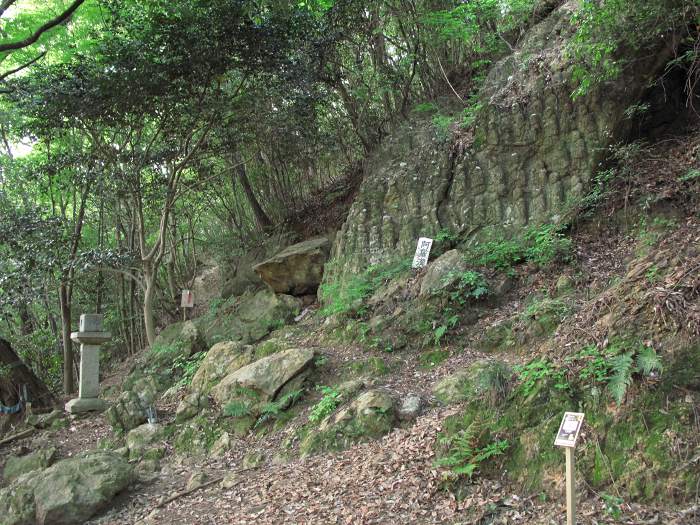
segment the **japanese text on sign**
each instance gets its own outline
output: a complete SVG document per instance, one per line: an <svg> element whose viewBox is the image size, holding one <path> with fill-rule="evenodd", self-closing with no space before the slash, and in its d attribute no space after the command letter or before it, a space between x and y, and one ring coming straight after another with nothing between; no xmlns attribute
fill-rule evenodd
<svg viewBox="0 0 700 525"><path fill-rule="evenodd" d="M414 257L412 267L415 268L422 268L426 266L428 262L430 251L433 243L433 239L421 237L418 241L416 252Z"/></svg>
<svg viewBox="0 0 700 525"><path fill-rule="evenodd" d="M575 447L584 418L584 413L565 412L555 440L555 445L565 447Z"/></svg>

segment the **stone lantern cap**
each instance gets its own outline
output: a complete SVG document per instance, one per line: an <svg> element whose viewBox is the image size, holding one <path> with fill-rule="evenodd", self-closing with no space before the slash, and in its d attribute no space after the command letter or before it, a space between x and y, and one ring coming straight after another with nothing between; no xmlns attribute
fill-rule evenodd
<svg viewBox="0 0 700 525"><path fill-rule="evenodd" d="M81 344L92 345L98 345L111 340L111 333L103 331L103 316L99 314L83 314L80 316L79 331L71 334L72 340Z"/></svg>

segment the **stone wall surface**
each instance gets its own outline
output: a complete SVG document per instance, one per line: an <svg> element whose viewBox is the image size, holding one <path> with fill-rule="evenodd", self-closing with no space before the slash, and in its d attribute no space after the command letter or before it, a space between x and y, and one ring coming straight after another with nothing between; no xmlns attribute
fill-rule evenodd
<svg viewBox="0 0 700 525"><path fill-rule="evenodd" d="M567 61L565 47L572 34L571 14L575 4L568 2L555 10L540 23L529 29L516 50L491 68L480 96L483 105L470 129L459 133L446 144L439 140L430 122L407 124L385 140L371 160L359 193L335 242L326 279L358 272L368 265L413 255L418 236L433 236L444 229L458 235L462 243L488 237L494 230L511 231L532 224L556 222L566 204L585 195L597 168L605 156L606 149L626 134L630 123L625 117L625 110L643 95L649 80L660 71L668 56L663 50L634 62L618 79L599 85L584 97L571 98L576 85L572 78L573 65Z"/></svg>

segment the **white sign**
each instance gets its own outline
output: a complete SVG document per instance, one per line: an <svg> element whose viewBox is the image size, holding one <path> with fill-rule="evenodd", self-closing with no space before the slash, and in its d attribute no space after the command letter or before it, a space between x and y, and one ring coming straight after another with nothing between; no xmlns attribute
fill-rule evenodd
<svg viewBox="0 0 700 525"><path fill-rule="evenodd" d="M565 412L555 440L555 445L565 447L575 447L582 425L584 418L584 413Z"/></svg>
<svg viewBox="0 0 700 525"><path fill-rule="evenodd" d="M181 303L181 308L194 308L194 298L193 294L191 290L182 290Z"/></svg>
<svg viewBox="0 0 700 525"><path fill-rule="evenodd" d="M413 261L412 268L421 268L425 267L428 263L429 256L431 248L433 243L433 239L429 238L421 237L418 241L416 252Z"/></svg>

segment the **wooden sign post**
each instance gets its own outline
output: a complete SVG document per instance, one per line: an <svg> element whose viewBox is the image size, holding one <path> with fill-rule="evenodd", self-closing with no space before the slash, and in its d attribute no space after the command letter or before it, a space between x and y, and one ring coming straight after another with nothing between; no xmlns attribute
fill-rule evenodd
<svg viewBox="0 0 700 525"><path fill-rule="evenodd" d="M187 321L187 308L194 308L194 298L193 294L191 290L182 290L181 301L181 307L183 310L183 321Z"/></svg>
<svg viewBox="0 0 700 525"><path fill-rule="evenodd" d="M584 413L566 412L563 417L555 441L555 446L560 446L565 448L566 460L566 489L567 511L567 525L576 525L576 503L575 480L575 447L584 419Z"/></svg>

